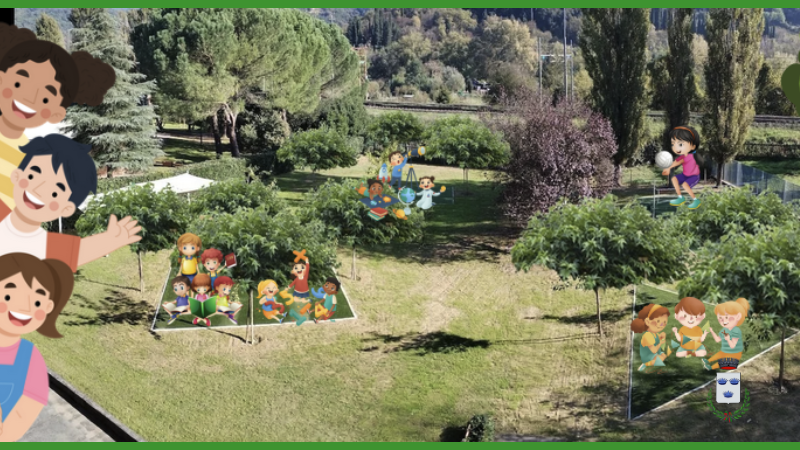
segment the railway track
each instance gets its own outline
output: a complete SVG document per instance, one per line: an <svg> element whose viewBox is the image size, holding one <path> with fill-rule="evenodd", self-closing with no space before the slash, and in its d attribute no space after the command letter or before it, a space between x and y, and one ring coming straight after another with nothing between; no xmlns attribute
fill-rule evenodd
<svg viewBox="0 0 800 450"><path fill-rule="evenodd" d="M368 108L392 110L398 110L440 113L455 113L459 112L468 113L476 113L493 112L502 113L503 109L488 106L476 105L448 105L426 104L419 104L392 102L383 102L367 101L363 103ZM754 124L769 126L782 125L787 126L800 127L800 117L757 115L754 119ZM647 116L653 118L662 118L665 112L661 111L648 111ZM703 116L699 113L691 113L692 119L699 119Z"/></svg>

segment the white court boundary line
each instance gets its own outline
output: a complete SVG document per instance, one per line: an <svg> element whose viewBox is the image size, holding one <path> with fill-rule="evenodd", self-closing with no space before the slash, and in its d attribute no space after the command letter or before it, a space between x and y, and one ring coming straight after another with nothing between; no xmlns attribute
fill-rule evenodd
<svg viewBox="0 0 800 450"><path fill-rule="evenodd" d="M155 326L162 306L163 296L171 274L171 267L169 268L160 298L157 302L157 307L154 319L150 331L155 333L166 332L209 330L240 329L248 325L232 325L209 327L196 327L166 328L156 329ZM358 316L352 302L343 285L335 268L331 267L333 273L340 282L340 287L351 310L353 317L349 317L340 319L333 319L337 322L357 319ZM251 324L253 328L257 327L278 326L287 325L285 326L293 325L297 326L295 322L288 322L284 323ZM331 322L327 320L321 322L324 324ZM253 308L251 306L251 314ZM318 323L314 325L320 325Z"/></svg>
<svg viewBox="0 0 800 450"><path fill-rule="evenodd" d="M629 420L635 421L647 415L660 410L671 404L708 386L716 380L712 379L704 384L682 394L668 401ZM780 341L767 349L764 350L743 362L738 365L736 370L759 358L774 349L780 346L781 342ZM677 292L655 286L648 283L643 283L645 286L666 292L677 294ZM784 343L787 343L798 336L800 332L794 330L795 332L784 340ZM629 393L629 409L632 401L632 395ZM631 352L633 355L633 342L631 348ZM631 380L633 374L631 371Z"/></svg>
<svg viewBox="0 0 800 450"><path fill-rule="evenodd" d="M630 333L631 341L631 346L629 361L629 382L628 397L627 420L631 420L632 406L633 371L634 347L635 334L632 329ZM637 300L637 296L636 285L634 285L633 290L632 320L634 320L636 315L635 310Z"/></svg>

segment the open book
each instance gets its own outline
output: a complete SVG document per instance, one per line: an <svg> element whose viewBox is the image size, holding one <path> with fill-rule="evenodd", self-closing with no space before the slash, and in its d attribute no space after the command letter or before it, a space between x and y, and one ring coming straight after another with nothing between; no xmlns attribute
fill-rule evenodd
<svg viewBox="0 0 800 450"><path fill-rule="evenodd" d="M216 303L216 295L215 297L211 297L204 301L199 301L194 298L189 298L189 304L191 313L196 317L203 319L207 318L217 312Z"/></svg>
<svg viewBox="0 0 800 450"><path fill-rule="evenodd" d="M236 313L237 312L242 308L242 305L238 303L229 303L229 306L216 306L219 311L227 313L230 312Z"/></svg>
<svg viewBox="0 0 800 450"><path fill-rule="evenodd" d="M184 306L178 307L176 303L177 302L168 302L168 303L161 304L165 311L167 311L170 315L175 314L186 312L189 308L188 306Z"/></svg>

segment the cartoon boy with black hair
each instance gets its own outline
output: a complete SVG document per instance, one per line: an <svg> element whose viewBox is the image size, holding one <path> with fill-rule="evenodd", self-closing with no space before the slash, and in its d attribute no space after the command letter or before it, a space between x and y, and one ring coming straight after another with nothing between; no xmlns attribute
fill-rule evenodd
<svg viewBox="0 0 800 450"><path fill-rule="evenodd" d="M312 293L316 298L324 300L315 304L315 323L325 320L331 320L335 312L337 303L336 296L340 288L340 282L334 277L328 277L322 288L317 291L311 290Z"/></svg>
<svg viewBox="0 0 800 450"><path fill-rule="evenodd" d="M357 188L357 192L366 198L360 198L360 201L370 208L383 207L389 206L400 201L395 198L383 195L384 187L383 183L377 180L370 180L368 183L368 187L364 187L363 183Z"/></svg>
<svg viewBox="0 0 800 450"><path fill-rule="evenodd" d="M42 259L57 259L65 263L76 273L77 268L102 257L116 250L139 241L141 237L137 235L142 228L128 216L119 221L115 215L110 216L107 231L84 238L56 233L50 233L41 228L42 223L70 217L91 192L97 192L97 175L95 163L89 154L90 148L62 135L54 134L34 139L20 149L25 155L18 167L11 174L15 206L13 210L0 201L0 255L12 253L26 253Z"/></svg>

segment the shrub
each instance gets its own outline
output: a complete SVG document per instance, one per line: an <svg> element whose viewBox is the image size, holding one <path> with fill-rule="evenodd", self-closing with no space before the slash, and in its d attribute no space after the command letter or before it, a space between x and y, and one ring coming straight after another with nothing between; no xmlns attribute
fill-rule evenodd
<svg viewBox="0 0 800 450"><path fill-rule="evenodd" d="M467 425L467 436L465 437L464 442L492 442L494 439L495 426L493 418L487 415L476 415L471 418Z"/></svg>
<svg viewBox="0 0 800 450"><path fill-rule="evenodd" d="M511 153L509 162L498 176L506 183L502 199L506 214L520 222L526 221L533 213L546 211L560 199L565 198L574 203L585 197L603 197L609 192L613 184L613 173L612 156L618 151L609 121L578 102L561 104L554 106L531 91L522 91L513 97L504 96L502 102L512 113L496 117L491 125L502 132L510 145Z"/></svg>
<svg viewBox="0 0 800 450"><path fill-rule="evenodd" d="M241 208L246 209L255 209L259 207L269 214L276 214L287 206L279 196L279 192L275 185L266 185L259 181L248 183L238 180L228 180L220 182L200 191L197 195L193 196L190 208L195 217L207 212L217 212L232 213Z"/></svg>
<svg viewBox="0 0 800 450"><path fill-rule="evenodd" d="M313 172L341 167L351 167L357 164L356 150L351 143L335 130L326 127L319 129L311 130L294 134L277 153L278 161L289 162L296 167L301 168L309 167Z"/></svg>

